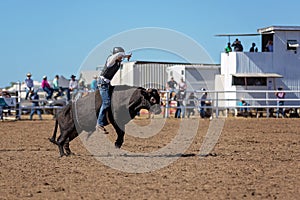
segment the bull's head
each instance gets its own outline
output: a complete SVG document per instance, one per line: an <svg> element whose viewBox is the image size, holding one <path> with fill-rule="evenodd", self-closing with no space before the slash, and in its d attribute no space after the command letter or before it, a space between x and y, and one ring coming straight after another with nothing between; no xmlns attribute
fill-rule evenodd
<svg viewBox="0 0 300 200"><path fill-rule="evenodd" d="M146 107L148 107L150 112L156 114L160 114L161 112L160 100L160 96L158 90L156 89L147 89L145 93L144 91L144 97L148 104L148 106Z"/></svg>

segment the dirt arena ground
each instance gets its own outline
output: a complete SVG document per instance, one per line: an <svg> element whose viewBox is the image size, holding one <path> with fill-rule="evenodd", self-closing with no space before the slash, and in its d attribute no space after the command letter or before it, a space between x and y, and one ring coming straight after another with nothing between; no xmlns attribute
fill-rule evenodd
<svg viewBox="0 0 300 200"><path fill-rule="evenodd" d="M211 121L199 119L199 127L190 127L198 130L192 144L185 153L170 165L159 170L143 173L129 173L113 169L96 160L87 150L79 138L72 141L71 146L74 156L58 158L58 148L49 142L48 138L52 134L54 122L51 118L41 121L34 121L24 120L11 122L7 121L0 122L1 131L0 136L0 199L137 199L299 199L300 195L300 119L273 119L227 118L221 136L211 154L206 157L198 157L199 150ZM126 135L123 149L135 152L143 152L154 151L169 143L179 126L181 120L175 119L168 119L160 133L148 139L137 138ZM135 119L136 124L147 125L149 119ZM110 133L107 137L112 140L117 136L109 126Z"/></svg>

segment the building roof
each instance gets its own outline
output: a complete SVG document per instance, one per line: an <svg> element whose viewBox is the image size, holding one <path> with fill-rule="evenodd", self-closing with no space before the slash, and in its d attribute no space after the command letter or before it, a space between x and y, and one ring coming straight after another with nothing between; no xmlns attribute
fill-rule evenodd
<svg viewBox="0 0 300 200"><path fill-rule="evenodd" d="M179 65L211 65L215 66L216 65L221 65L219 64L203 63L191 63L177 62L173 62L157 61L130 61L133 62L136 64L164 64Z"/></svg>
<svg viewBox="0 0 300 200"><path fill-rule="evenodd" d="M257 32L261 34L277 31L300 31L300 26L270 26L268 27L257 29Z"/></svg>
<svg viewBox="0 0 300 200"><path fill-rule="evenodd" d="M235 73L237 74L232 74L232 76L239 77L258 77L273 78L282 78L283 76L279 74L275 73Z"/></svg>

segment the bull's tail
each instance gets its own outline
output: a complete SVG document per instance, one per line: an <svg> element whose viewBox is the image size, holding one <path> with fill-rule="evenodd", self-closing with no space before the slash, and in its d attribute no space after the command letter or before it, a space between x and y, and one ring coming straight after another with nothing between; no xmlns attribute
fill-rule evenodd
<svg viewBox="0 0 300 200"><path fill-rule="evenodd" d="M57 144L56 137L58 126L58 121L56 118L55 123L55 125L53 134L51 138L48 138L50 142L55 143L53 144Z"/></svg>

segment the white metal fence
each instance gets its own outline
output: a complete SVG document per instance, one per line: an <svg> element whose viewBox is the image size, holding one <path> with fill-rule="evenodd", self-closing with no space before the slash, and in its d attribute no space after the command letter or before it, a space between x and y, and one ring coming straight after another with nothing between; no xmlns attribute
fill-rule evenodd
<svg viewBox="0 0 300 200"><path fill-rule="evenodd" d="M236 114L238 110L247 108L248 109L258 113L265 113L266 117L268 117L279 109L284 109L288 110L292 109L299 114L298 110L300 107L300 91L296 90L292 91L293 90L280 91L286 93L286 98L283 99L285 105L278 106L277 103L279 100L275 95L276 91L272 90L250 90L228 91L223 91L207 90L207 98L206 100L211 102L211 105L202 107L205 109L211 109L212 113L212 116L218 118L221 114L226 116L230 113ZM17 119L21 119L22 111L24 110L37 109L41 109L45 110L50 109L55 110L60 109L64 106L59 106L46 104L39 106L33 106L27 102L27 105L24 104L24 100L20 98L18 91L16 96L11 97L15 103L15 104L1 108L3 109L11 109ZM203 95L204 91L197 90L195 91L186 91L186 96L182 101L184 105L180 107L186 114L186 109L191 108L196 110L196 114L200 109L201 96ZM170 117L170 110L178 108L176 105L170 103L175 100L170 99L170 91L161 91L162 97L162 102L164 105L164 117ZM193 92L195 95L195 106L187 106L186 102L187 102L189 94ZM241 98L249 104L246 106L239 105ZM46 100L40 100L41 103Z"/></svg>
<svg viewBox="0 0 300 200"><path fill-rule="evenodd" d="M204 107L212 109L213 117L219 118L221 110L227 116L230 111L236 113L239 109L246 108L260 113L265 112L267 117L269 117L271 113L276 111L279 109L287 109L285 110L294 109L297 114L300 107L300 91L296 90L282 90L279 92L285 92L286 94L284 99L278 99L275 95L276 91L272 90L250 90L228 91L223 91L207 90L207 101L211 101L211 106L206 106ZM186 96L183 100L183 109L193 108L199 111L200 107L201 97L205 91L198 90L194 91L186 91ZM175 107L170 105L170 91L160 91L165 94L162 100L164 104L165 110L164 116L169 117L170 113L170 109ZM186 106L187 98L191 92L195 93L196 99L196 106L192 107ZM249 104L246 106L239 105L241 98ZM279 101L284 101L284 105L279 106L277 103Z"/></svg>

